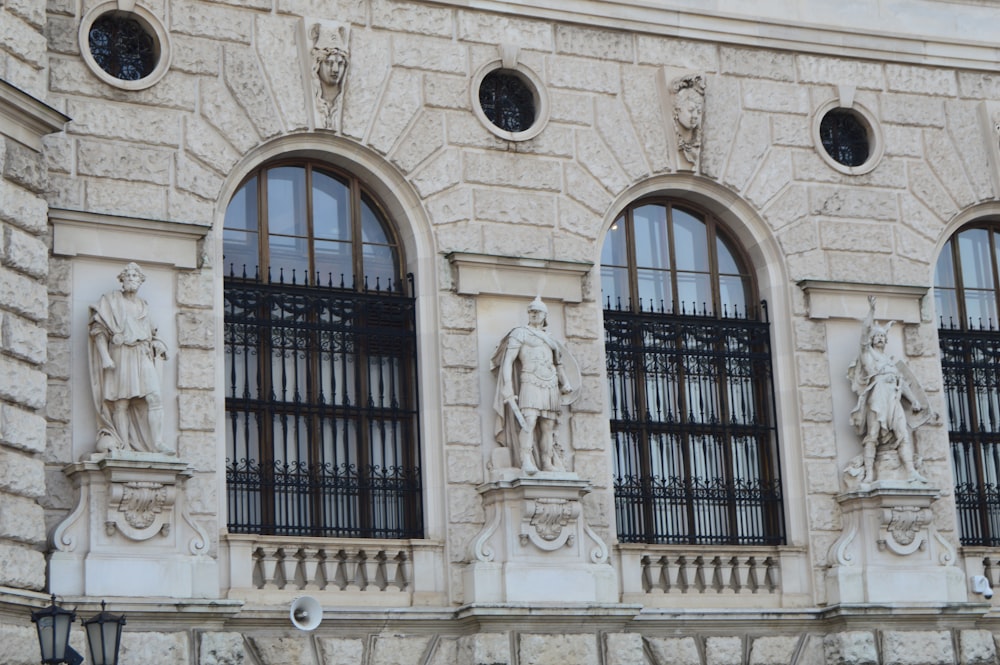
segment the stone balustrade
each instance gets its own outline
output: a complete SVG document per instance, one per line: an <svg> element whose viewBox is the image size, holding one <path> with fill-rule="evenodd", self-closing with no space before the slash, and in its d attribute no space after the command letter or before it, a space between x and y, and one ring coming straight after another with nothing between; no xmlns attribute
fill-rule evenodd
<svg viewBox="0 0 1000 665"><path fill-rule="evenodd" d="M624 602L641 602L646 605L669 607L683 595L686 603L693 602L706 607L729 606L793 606L799 604L800 591L794 583L789 585L788 580L807 568L808 560L795 547L679 546L620 544L616 547L619 558Z"/></svg>
<svg viewBox="0 0 1000 665"><path fill-rule="evenodd" d="M311 594L321 598L335 594L338 604L351 606L355 595L359 604L372 605L372 596L378 596L377 604L382 605L384 601L397 606L421 604L443 591L439 567L442 547L404 540L327 539L272 536L229 536L228 538L231 581L229 597L268 602L282 601L294 595Z"/></svg>

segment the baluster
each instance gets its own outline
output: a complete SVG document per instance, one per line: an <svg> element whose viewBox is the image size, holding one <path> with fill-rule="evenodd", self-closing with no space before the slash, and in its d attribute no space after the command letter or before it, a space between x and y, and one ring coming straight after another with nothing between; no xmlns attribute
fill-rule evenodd
<svg viewBox="0 0 1000 665"><path fill-rule="evenodd" d="M653 588L663 593L669 593L671 586L671 581L669 576L670 562L668 557L663 556L658 559L656 563L652 564L652 573L653 577L652 584Z"/></svg>
<svg viewBox="0 0 1000 665"><path fill-rule="evenodd" d="M695 558L694 587L699 593L704 593L708 585L705 578L705 563L703 557L700 555Z"/></svg>
<svg viewBox="0 0 1000 665"><path fill-rule="evenodd" d="M711 561L711 588L717 593L725 593L729 588L731 573L731 568L726 565L721 556L715 556Z"/></svg>
<svg viewBox="0 0 1000 665"><path fill-rule="evenodd" d="M742 560L738 557L734 556L732 560L734 575L734 583L733 588L736 593L741 593L748 589L750 568L754 560L752 556Z"/></svg>
<svg viewBox="0 0 1000 665"><path fill-rule="evenodd" d="M379 551L375 556L369 557L366 556L363 562L363 571L364 583L361 590L372 590L377 589L381 591L385 589L384 582L384 551Z"/></svg>
<svg viewBox="0 0 1000 665"><path fill-rule="evenodd" d="M780 571L778 561L768 556L764 563L766 566L766 572L765 576L767 589L769 593L774 593L779 589L780 583Z"/></svg>
<svg viewBox="0 0 1000 665"><path fill-rule="evenodd" d="M350 591L359 591L364 589L366 585L364 578L364 561L366 556L363 550L349 556L345 562L346 584L345 590Z"/></svg>
<svg viewBox="0 0 1000 665"><path fill-rule="evenodd" d="M261 561L262 583L261 588L270 589L274 589L279 588L277 583L276 576L277 566L282 550L279 548L272 550L266 550L263 548L258 548L261 555L260 563Z"/></svg>
<svg viewBox="0 0 1000 665"><path fill-rule="evenodd" d="M644 555L641 559L641 580L643 591L647 593L650 593L654 587L652 578L653 574L650 569L651 565L650 559L648 555Z"/></svg>
<svg viewBox="0 0 1000 665"><path fill-rule="evenodd" d="M298 554L297 550L279 548L278 552L279 556L279 566L282 577L280 589L296 587L296 572L299 562Z"/></svg>
<svg viewBox="0 0 1000 665"><path fill-rule="evenodd" d="M317 548L303 548L299 551L301 558L301 568L303 572L303 584L301 588L311 590L318 590L321 588L317 579L317 572L320 562L320 550Z"/></svg>
<svg viewBox="0 0 1000 665"><path fill-rule="evenodd" d="M349 582L348 571L348 554L343 550L339 550L335 556L332 562L335 568L335 572L333 576L328 578L328 588L332 586L339 590L345 590Z"/></svg>
<svg viewBox="0 0 1000 665"><path fill-rule="evenodd" d="M687 559L682 555L676 559L676 566L668 568L670 582L668 591L673 592L686 592L688 588L687 569Z"/></svg>
<svg viewBox="0 0 1000 665"><path fill-rule="evenodd" d="M401 591L405 591L411 587L412 573L412 564L405 550L401 550L394 559L397 563L397 571L392 583Z"/></svg>

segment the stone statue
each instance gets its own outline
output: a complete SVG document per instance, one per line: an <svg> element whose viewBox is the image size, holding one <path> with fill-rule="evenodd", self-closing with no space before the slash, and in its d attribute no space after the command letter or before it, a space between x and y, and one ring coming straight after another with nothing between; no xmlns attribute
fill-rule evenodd
<svg viewBox="0 0 1000 665"><path fill-rule="evenodd" d="M704 110L705 84L704 76L700 74L689 74L675 79L671 84L670 88L673 98L673 118L678 151L692 168L697 168L700 155L702 126L702 119Z"/></svg>
<svg viewBox="0 0 1000 665"><path fill-rule="evenodd" d="M863 441L863 451L860 465L856 459L845 473L854 476L858 482L868 483L889 478L912 482L927 483L926 479L919 473L912 430L929 421L931 414L928 410L923 390L906 364L885 352L887 334L893 322L883 327L876 323L874 317L876 298L869 295L869 312L862 324L859 354L848 370L847 376L858 399L851 416L853 425ZM907 406L912 414L923 414L912 422L906 417Z"/></svg>
<svg viewBox="0 0 1000 665"><path fill-rule="evenodd" d="M148 303L136 294L146 277L136 263L128 263L117 277L123 288L103 295L96 305L91 305L89 326L91 383L98 417L98 453L125 450L154 453L169 453L163 447L163 406L161 396L161 374L158 361L167 359L167 351L150 320Z"/></svg>
<svg viewBox="0 0 1000 665"><path fill-rule="evenodd" d="M349 27L345 24L329 21L319 21L312 24L309 30L309 37L311 48L314 100L318 123L329 129L339 129L337 114L344 81L349 62Z"/></svg>
<svg viewBox="0 0 1000 665"><path fill-rule="evenodd" d="M528 325L515 327L503 338L493 355L491 369L498 375L494 409L497 415L495 433L497 442L510 448L513 465L530 475L543 471L565 471L563 452L556 438L556 431L563 406L574 402L579 394L579 385L571 383L570 376L580 379L578 366L563 344L546 333L547 307L537 296L528 306Z"/></svg>

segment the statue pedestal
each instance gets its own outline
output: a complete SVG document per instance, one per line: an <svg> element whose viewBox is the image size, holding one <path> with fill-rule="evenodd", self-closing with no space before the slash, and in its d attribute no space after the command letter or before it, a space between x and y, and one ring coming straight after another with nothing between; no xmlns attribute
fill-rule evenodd
<svg viewBox="0 0 1000 665"><path fill-rule="evenodd" d="M940 494L937 489L900 481L877 481L839 495L837 499L843 509L844 531L831 548L826 583L828 604L874 604L945 603L968 602L967 584L962 570L957 567L955 548L936 531L931 506Z"/></svg>
<svg viewBox="0 0 1000 665"><path fill-rule="evenodd" d="M617 577L608 561L608 549L605 543L584 521L581 498L590 491L590 483L582 480L573 472L541 472L527 477L519 470L505 469L494 473L492 481L478 487L485 504L486 524L472 542L471 562L464 573L465 603L539 603L558 604L571 603L618 602Z"/></svg>
<svg viewBox="0 0 1000 665"><path fill-rule="evenodd" d="M139 597L206 598L219 596L217 562L208 555L209 539L207 532L188 515L184 500L183 484L192 474L189 465L172 456L143 453L118 452L112 455L93 455L90 460L69 465L63 470L79 491L78 505L53 533L53 550L49 562L50 591L58 595Z"/></svg>

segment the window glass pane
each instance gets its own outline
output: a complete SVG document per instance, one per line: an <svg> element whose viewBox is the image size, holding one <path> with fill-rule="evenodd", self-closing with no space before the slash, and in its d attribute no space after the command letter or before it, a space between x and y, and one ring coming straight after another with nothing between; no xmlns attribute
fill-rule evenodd
<svg viewBox="0 0 1000 665"><path fill-rule="evenodd" d="M701 271L706 272L710 269L708 257L707 233L705 224L699 219L684 210L674 208L673 213L673 227L675 248L676 268L680 270Z"/></svg>
<svg viewBox="0 0 1000 665"><path fill-rule="evenodd" d="M990 255L989 240L989 232L984 229L974 229L961 233L958 237L963 283L966 288L993 288L993 268Z"/></svg>
<svg viewBox="0 0 1000 665"><path fill-rule="evenodd" d="M710 275L701 273L677 272L678 298L682 313L713 314L713 305Z"/></svg>
<svg viewBox="0 0 1000 665"><path fill-rule="evenodd" d="M254 232L249 232L225 229L223 235L225 276L253 277L257 274L258 258L258 234Z"/></svg>
<svg viewBox="0 0 1000 665"><path fill-rule="evenodd" d="M300 167L282 167L271 169L267 173L267 196L268 228L270 233L275 234L297 235L304 236L308 234L306 216L305 170Z"/></svg>
<svg viewBox="0 0 1000 665"><path fill-rule="evenodd" d="M952 257L952 243L950 240L944 247L939 255L935 270L935 286L950 288L955 288L955 278L954 267Z"/></svg>
<svg viewBox="0 0 1000 665"><path fill-rule="evenodd" d="M720 275L719 279L720 305L721 310L720 314L730 317L737 316L742 317L746 315L746 295L744 278L730 275Z"/></svg>
<svg viewBox="0 0 1000 665"><path fill-rule="evenodd" d="M362 226L362 238L363 242L368 243L391 244L388 236L380 218L366 199L366 197L362 197L362 218L361 222Z"/></svg>
<svg viewBox="0 0 1000 665"><path fill-rule="evenodd" d="M739 274L743 272L738 265L734 256L725 243L722 238L717 236L716 239L717 263L719 272L727 274Z"/></svg>
<svg viewBox="0 0 1000 665"><path fill-rule="evenodd" d="M270 235L269 239L270 253L270 281L292 283L294 277L295 283L304 284L309 272L308 242L306 238Z"/></svg>
<svg viewBox="0 0 1000 665"><path fill-rule="evenodd" d="M395 269L396 261L394 248L384 245L364 244L363 249L364 272L367 283L367 288L373 289L377 288L381 290L396 287L396 273Z"/></svg>
<svg viewBox="0 0 1000 665"><path fill-rule="evenodd" d="M628 268L618 268L602 265L601 270L602 299L604 306L614 309L623 307L628 309L629 303Z"/></svg>
<svg viewBox="0 0 1000 665"><path fill-rule="evenodd" d="M321 172L313 170L313 219L314 237L333 240L350 240L351 236L349 206L349 190L345 184Z"/></svg>
<svg viewBox="0 0 1000 665"><path fill-rule="evenodd" d="M666 209L659 205L647 205L636 209L633 213L633 224L637 267L644 267L664 269L670 266L666 220Z"/></svg>
<svg viewBox="0 0 1000 665"><path fill-rule="evenodd" d="M316 271L318 275L317 280L318 284L349 288L353 285L352 248L351 243L316 240L314 246Z"/></svg>
<svg viewBox="0 0 1000 665"><path fill-rule="evenodd" d="M627 250L625 226L623 217L619 217L612 225L608 232L602 249L601 260L602 265L627 266Z"/></svg>
<svg viewBox="0 0 1000 665"><path fill-rule="evenodd" d="M670 284L670 272L655 270L636 270L636 276L638 289L639 305L638 309L645 311L670 311L673 307Z"/></svg>
<svg viewBox="0 0 1000 665"><path fill-rule="evenodd" d="M997 323L995 304L995 293L991 290L977 290L966 288L964 297L968 325L974 329L985 327L991 327Z"/></svg>
<svg viewBox="0 0 1000 665"><path fill-rule="evenodd" d="M941 287L934 287L934 294L936 313L938 318L939 326L946 328L950 328L960 326L958 307L957 295L955 290Z"/></svg>
<svg viewBox="0 0 1000 665"><path fill-rule="evenodd" d="M254 177L243 185L234 196L227 208L224 224L224 228L231 229L251 230L256 231L258 227L257 202L257 178Z"/></svg>

